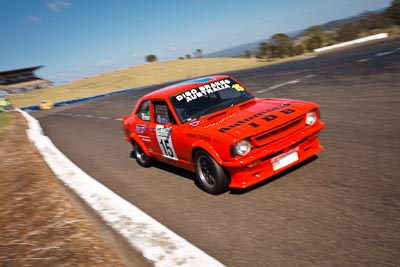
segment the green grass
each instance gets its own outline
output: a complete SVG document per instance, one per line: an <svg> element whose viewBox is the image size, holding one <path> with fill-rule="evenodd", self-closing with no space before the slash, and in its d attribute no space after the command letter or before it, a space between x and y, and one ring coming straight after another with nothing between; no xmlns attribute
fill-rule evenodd
<svg viewBox="0 0 400 267"><path fill-rule="evenodd" d="M9 122L9 117L7 113L8 112L0 112L0 139L4 138L3 137L3 135L5 131L5 129Z"/></svg>
<svg viewBox="0 0 400 267"><path fill-rule="evenodd" d="M6 125L8 124L8 117L7 112L0 112L0 129L1 129Z"/></svg>

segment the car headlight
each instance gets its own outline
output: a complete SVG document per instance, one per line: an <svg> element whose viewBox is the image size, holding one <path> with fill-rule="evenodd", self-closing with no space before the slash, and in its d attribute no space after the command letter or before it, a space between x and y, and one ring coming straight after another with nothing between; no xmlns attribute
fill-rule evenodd
<svg viewBox="0 0 400 267"><path fill-rule="evenodd" d="M251 149L251 145L249 141L250 140L244 139L240 141L233 146L233 154L236 155L243 156L249 153Z"/></svg>
<svg viewBox="0 0 400 267"><path fill-rule="evenodd" d="M306 114L306 118L305 123L307 126L310 126L314 124L317 120L317 113L314 109L313 111L311 111Z"/></svg>

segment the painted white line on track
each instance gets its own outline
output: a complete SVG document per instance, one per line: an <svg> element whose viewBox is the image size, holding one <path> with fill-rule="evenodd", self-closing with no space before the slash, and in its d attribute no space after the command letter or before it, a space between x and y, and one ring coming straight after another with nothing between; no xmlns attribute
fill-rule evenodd
<svg viewBox="0 0 400 267"><path fill-rule="evenodd" d="M267 88L267 89L256 91L257 93L261 93L273 90L283 86L287 84L285 83L280 83L282 84L278 84Z"/></svg>
<svg viewBox="0 0 400 267"><path fill-rule="evenodd" d="M375 54L375 57L377 57L389 55L394 53L394 51L387 51L389 52L384 52Z"/></svg>
<svg viewBox="0 0 400 267"><path fill-rule="evenodd" d="M302 77L302 78L295 80L293 80L277 84L273 86L269 87L265 89L256 91L256 93L263 93L265 92L274 90L284 86L293 84L300 83L303 79L307 79L312 78L316 76L315 74L311 74L307 75Z"/></svg>
<svg viewBox="0 0 400 267"><path fill-rule="evenodd" d="M303 78L307 79L315 77L317 75L311 74L306 76Z"/></svg>
<svg viewBox="0 0 400 267"><path fill-rule="evenodd" d="M360 62L360 63L369 61L373 59L373 57L380 57L396 53L398 49L399 51L400 49L400 48L395 49L390 51L385 52L377 53L372 57L361 59L356 61L356 62Z"/></svg>
<svg viewBox="0 0 400 267"><path fill-rule="evenodd" d="M300 82L302 80L294 80L286 82L286 84L295 84Z"/></svg>
<svg viewBox="0 0 400 267"><path fill-rule="evenodd" d="M371 60L371 58L363 58L365 59L357 60L357 62L363 63L361 62L366 62Z"/></svg>
<svg viewBox="0 0 400 267"><path fill-rule="evenodd" d="M92 118L106 120L111 120L122 121L122 118L114 118L114 119L110 117L106 116L96 116L88 114L87 115L77 114L67 113L60 112L56 113L51 113L54 115L70 116L74 116L88 118Z"/></svg>
<svg viewBox="0 0 400 267"><path fill-rule="evenodd" d="M281 87L286 85L286 83L283 83L279 84L272 86L266 89L269 90L273 90Z"/></svg>
<svg viewBox="0 0 400 267"><path fill-rule="evenodd" d="M298 80L293 80L278 84L275 85L262 90L255 91L258 93L263 93L265 92L274 90L287 85L299 83L302 80L300 79Z"/></svg>
<svg viewBox="0 0 400 267"><path fill-rule="evenodd" d="M49 166L57 177L85 201L101 216L104 221L124 237L125 237L132 246L142 253L144 257L157 266L224 266L224 265L153 219L142 211L116 194L83 171L58 150L49 138L44 135L41 127L38 121L26 112L19 110L26 119L28 123L28 128L27 133L28 137L35 145Z"/></svg>

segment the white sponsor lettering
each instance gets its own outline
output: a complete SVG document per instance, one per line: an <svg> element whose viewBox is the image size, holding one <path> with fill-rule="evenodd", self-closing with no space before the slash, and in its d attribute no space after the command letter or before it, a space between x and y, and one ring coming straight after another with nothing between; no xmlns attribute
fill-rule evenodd
<svg viewBox="0 0 400 267"><path fill-rule="evenodd" d="M196 99L208 95L206 94L211 94L215 92L229 88L230 88L230 85L231 81L227 79L226 80L222 80L201 86L197 88L192 89L176 96L176 100L179 101L186 99L186 103Z"/></svg>

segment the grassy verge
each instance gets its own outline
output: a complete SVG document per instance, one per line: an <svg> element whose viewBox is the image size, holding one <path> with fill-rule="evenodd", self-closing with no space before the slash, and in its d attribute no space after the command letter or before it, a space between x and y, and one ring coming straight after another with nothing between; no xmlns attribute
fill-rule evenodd
<svg viewBox="0 0 400 267"><path fill-rule="evenodd" d="M6 112L0 112L0 140L2 139L5 131L5 129L9 121L9 118Z"/></svg>
<svg viewBox="0 0 400 267"><path fill-rule="evenodd" d="M6 112L0 112L0 129L1 129L7 125L8 121L8 117Z"/></svg>

